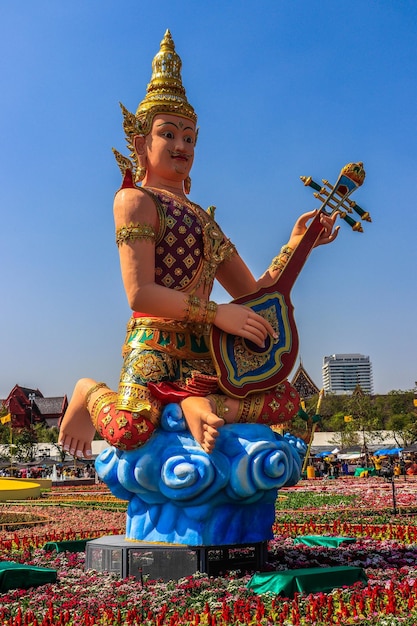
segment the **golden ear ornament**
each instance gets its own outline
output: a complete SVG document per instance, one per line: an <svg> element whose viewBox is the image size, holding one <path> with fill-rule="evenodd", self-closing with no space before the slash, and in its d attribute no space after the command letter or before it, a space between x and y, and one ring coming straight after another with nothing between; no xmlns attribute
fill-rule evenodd
<svg viewBox="0 0 417 626"><path fill-rule="evenodd" d="M137 166L135 177L135 182L140 182L145 178L146 172L146 167Z"/></svg>
<svg viewBox="0 0 417 626"><path fill-rule="evenodd" d="M184 193L188 195L190 193L191 189L191 180L190 176L186 176L188 177L184 180Z"/></svg>

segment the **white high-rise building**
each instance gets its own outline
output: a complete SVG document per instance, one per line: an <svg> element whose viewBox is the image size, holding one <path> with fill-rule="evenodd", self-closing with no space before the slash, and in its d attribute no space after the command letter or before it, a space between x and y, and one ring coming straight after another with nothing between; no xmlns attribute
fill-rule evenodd
<svg viewBox="0 0 417 626"><path fill-rule="evenodd" d="M351 394L355 389L359 384L363 392L373 394L373 386L372 365L369 356L365 356L360 354L334 354L323 358L322 374L324 391L336 394Z"/></svg>

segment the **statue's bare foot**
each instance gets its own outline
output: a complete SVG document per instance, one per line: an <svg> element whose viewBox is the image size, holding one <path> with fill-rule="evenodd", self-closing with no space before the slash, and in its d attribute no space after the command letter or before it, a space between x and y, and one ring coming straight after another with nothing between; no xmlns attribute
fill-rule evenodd
<svg viewBox="0 0 417 626"><path fill-rule="evenodd" d="M91 379L85 378L80 380L76 383L72 397L64 416L60 428L58 442L63 448L67 452L74 456L88 458L92 456L91 444L95 433L95 429L91 421L90 415L85 404L86 395L88 391L96 382Z"/></svg>
<svg viewBox="0 0 417 626"><path fill-rule="evenodd" d="M213 411L210 401L207 397L193 397L185 398L181 403L181 407L183 411L185 419L191 433L199 444L200 444L204 451L210 454L214 448L216 440L219 434L218 429L224 425L224 420L216 415Z"/></svg>

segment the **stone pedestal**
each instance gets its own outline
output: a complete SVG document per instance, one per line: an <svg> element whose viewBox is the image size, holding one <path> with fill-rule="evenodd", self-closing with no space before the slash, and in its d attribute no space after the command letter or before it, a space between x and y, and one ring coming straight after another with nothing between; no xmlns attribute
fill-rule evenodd
<svg viewBox="0 0 417 626"><path fill-rule="evenodd" d="M139 541L132 542L127 540L122 536L106 536L86 542L86 568L101 571L109 571L117 574L122 578L133 576L139 581L145 576L151 579L174 580L201 572L211 576L223 575L230 571L238 571L242 573L258 571L262 569L267 559L267 542L247 545L211 546L190 546L179 544L158 544Z"/></svg>

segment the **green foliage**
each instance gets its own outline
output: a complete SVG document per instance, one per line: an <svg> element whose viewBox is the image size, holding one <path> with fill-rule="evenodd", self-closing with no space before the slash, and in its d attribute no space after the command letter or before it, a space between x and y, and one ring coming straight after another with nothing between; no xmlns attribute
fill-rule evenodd
<svg viewBox="0 0 417 626"><path fill-rule="evenodd" d="M8 425L4 425L0 430L0 440L3 445L5 445L5 449L2 454L3 458L10 460L12 454L17 462L27 462L33 460L34 456L35 445L38 441L36 433L34 429L15 429L11 431L10 427Z"/></svg>
<svg viewBox="0 0 417 626"><path fill-rule="evenodd" d="M417 418L416 413L409 413L393 414L389 419L387 423L387 428L395 433L395 438L400 447L407 447L417 441Z"/></svg>
<svg viewBox="0 0 417 626"><path fill-rule="evenodd" d="M414 391L406 391L394 390L385 395L375 397L375 401L379 409L385 416L389 416L393 414L401 414L413 411L413 407Z"/></svg>
<svg viewBox="0 0 417 626"><path fill-rule="evenodd" d="M34 446L37 442L36 432L32 429L22 429L18 432L13 434L13 442L16 447L16 451L15 455L18 462L26 462L34 460Z"/></svg>
<svg viewBox="0 0 417 626"><path fill-rule="evenodd" d="M0 443L3 444L9 444L10 442L10 428L9 424L5 424L5 425L0 424Z"/></svg>
<svg viewBox="0 0 417 626"><path fill-rule="evenodd" d="M340 507L353 507L358 497L354 495L334 494L328 494L320 492L316 492L286 491L284 498L278 497L276 504L277 511L284 509L285 510L293 510L314 508L335 506Z"/></svg>
<svg viewBox="0 0 417 626"><path fill-rule="evenodd" d="M343 412L338 412L329 417L325 421L326 425L326 429L331 431L340 432L345 430L345 425L344 418L347 413Z"/></svg>
<svg viewBox="0 0 417 626"><path fill-rule="evenodd" d="M347 430L375 431L381 428L381 424L377 414L376 408L372 397L366 394L359 393L355 393L349 397L347 406L348 410L348 415L352 416L353 420L347 423Z"/></svg>
<svg viewBox="0 0 417 626"><path fill-rule="evenodd" d="M325 430L328 430L327 423L335 414L340 414L347 415L347 404L348 396L336 395L330 394L324 396L322 403L320 412L323 418L323 422L326 426Z"/></svg>
<svg viewBox="0 0 417 626"><path fill-rule="evenodd" d="M37 424L34 426L38 441L44 443L56 443L58 439L58 429L55 427L49 427L43 424Z"/></svg>
<svg viewBox="0 0 417 626"><path fill-rule="evenodd" d="M320 426L320 431L332 431L340 433L341 438L350 441L351 433L355 431L363 431L372 432L384 430L392 430L400 445L409 445L417 441L417 411L413 404L414 392L408 391L394 390L385 395L370 396L366 394L342 395L326 395L323 400L320 412L322 419ZM344 416L351 415L353 419L349 422L344 422ZM312 399L311 406L317 401L317 397ZM358 442L352 442L347 445L354 445Z"/></svg>

